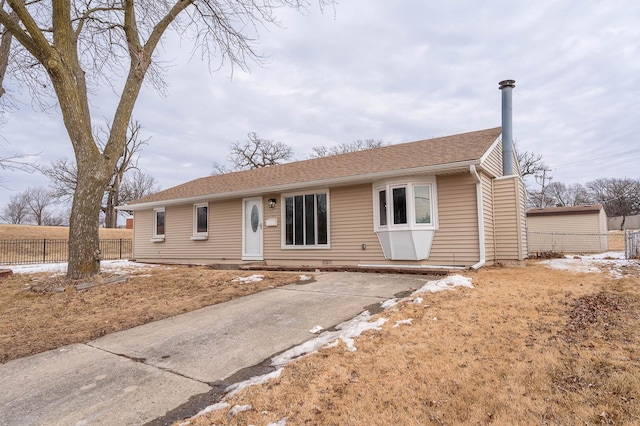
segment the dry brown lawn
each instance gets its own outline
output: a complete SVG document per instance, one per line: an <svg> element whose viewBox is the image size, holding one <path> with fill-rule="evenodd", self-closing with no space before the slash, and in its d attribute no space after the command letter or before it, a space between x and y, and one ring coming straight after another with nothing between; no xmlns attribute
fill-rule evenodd
<svg viewBox="0 0 640 426"><path fill-rule="evenodd" d="M465 272L476 288L423 295L423 303L406 301L378 315L389 319L379 331L368 331L355 341L357 352L348 352L344 344L301 358L284 367L281 377L259 386L251 386L228 400L229 407L188 421L193 425L266 425L286 418L286 425L427 425L484 424L507 425L640 424L640 267L629 268L622 279L613 279L607 274L590 274L553 270L531 261L526 268L483 268L478 273ZM130 273L129 280L110 282L118 276L106 273L93 279L102 285L78 291L73 283L44 274L14 275L0 280L0 363L71 343L88 341L99 336L298 280L298 274L267 273L263 282L243 284L231 280L242 273L184 266L160 267ZM231 406L250 405L247 411L229 415ZM394 327L396 321L412 318L412 322Z"/></svg>
<svg viewBox="0 0 640 426"><path fill-rule="evenodd" d="M19 225L0 224L0 240L31 239L68 239L69 227L47 226ZM101 239L131 239L134 231L126 229L112 229L100 228L99 232Z"/></svg>
<svg viewBox="0 0 640 426"><path fill-rule="evenodd" d="M203 267L174 266L170 267L158 266L145 270L130 271L128 280L120 281L122 276L106 273L94 277L92 282L101 285L78 291L76 286L87 281L70 282L61 276L53 277L49 274L15 274L0 279L0 363L73 343L85 342L107 334L243 296L297 281L300 275L285 273L265 273L265 279L259 282L245 283L231 281L234 277L252 275L252 273L232 271L218 271Z"/></svg>
<svg viewBox="0 0 640 426"><path fill-rule="evenodd" d="M357 352L348 352L343 344L302 358L285 367L280 377L262 385L247 388L228 400L229 407L191 420L190 425L264 425L286 419L286 425L485 425L561 425L640 424L640 280L637 267L621 280L609 279L606 274L587 274L553 270L532 262L525 268L485 268L476 273L463 274L472 278L475 289L463 289L427 295L421 305L407 301L380 314L388 320L380 331L369 331L356 339ZM250 405L249 410L231 415L228 410L237 405ZM394 327L396 321L412 318L412 323Z"/></svg>

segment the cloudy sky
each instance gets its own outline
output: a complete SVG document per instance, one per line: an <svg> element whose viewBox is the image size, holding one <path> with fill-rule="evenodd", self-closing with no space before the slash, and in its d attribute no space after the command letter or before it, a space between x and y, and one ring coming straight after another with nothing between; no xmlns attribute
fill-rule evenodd
<svg viewBox="0 0 640 426"><path fill-rule="evenodd" d="M321 12L314 3L307 14L286 10L278 12L283 28L260 29L259 52L268 58L264 65L250 64L250 73L224 68L213 73L187 43L169 39L162 57L169 66L166 77L168 94L162 97L150 86L144 87L133 115L143 125L142 137L152 139L143 151L139 166L155 177L163 189L212 173L212 162L224 163L231 143L245 140L248 132L293 146L296 160L308 158L311 148L369 138L399 143L500 126L500 80L514 79L514 137L521 148L541 154L552 169L555 182L582 183L601 177L640 178L640 78L640 1L553 1L521 2L344 0L333 9ZM28 95L9 81L5 84L21 107L4 114L5 123L0 126L0 157L15 153L38 154L37 161L43 165L59 157L74 157L59 114L46 115L32 108ZM43 175L2 172L3 186L0 190L0 208L5 206L11 196L31 186L48 185ZM106 88L93 101L95 117L111 117L115 100Z"/></svg>

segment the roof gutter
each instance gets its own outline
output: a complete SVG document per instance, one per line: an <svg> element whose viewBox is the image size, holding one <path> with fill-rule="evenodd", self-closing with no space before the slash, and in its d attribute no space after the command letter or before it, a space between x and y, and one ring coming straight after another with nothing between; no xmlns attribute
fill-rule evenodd
<svg viewBox="0 0 640 426"><path fill-rule="evenodd" d="M131 211L142 210L156 207L172 205L187 204L215 200L247 197L267 193L278 193L297 190L314 187L327 187L331 186L372 182L381 179L403 176L430 173L436 173L455 170L462 172L473 166L475 171L475 165L481 167L480 160L470 160L466 161L413 168L366 174L360 175L293 183L281 185L277 185L220 193L207 194L184 198L163 200L129 205L116 206L117 210Z"/></svg>
<svg viewBox="0 0 640 426"><path fill-rule="evenodd" d="M475 165L471 164L469 169L476 182L477 206L478 228L478 235L480 259L477 263L471 266L471 269L476 270L484 266L486 262L486 254L484 226L483 205L482 190L481 179L476 169Z"/></svg>

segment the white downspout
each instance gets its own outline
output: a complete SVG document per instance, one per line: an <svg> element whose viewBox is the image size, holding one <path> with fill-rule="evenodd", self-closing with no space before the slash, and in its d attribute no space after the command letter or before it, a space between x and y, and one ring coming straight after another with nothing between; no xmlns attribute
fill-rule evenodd
<svg viewBox="0 0 640 426"><path fill-rule="evenodd" d="M476 169L475 165L470 165L470 172L476 181L477 203L478 230L479 236L479 246L480 258L478 262L470 267L475 271L485 265L486 261L486 253L484 229L483 201L482 194L482 188L481 179Z"/></svg>

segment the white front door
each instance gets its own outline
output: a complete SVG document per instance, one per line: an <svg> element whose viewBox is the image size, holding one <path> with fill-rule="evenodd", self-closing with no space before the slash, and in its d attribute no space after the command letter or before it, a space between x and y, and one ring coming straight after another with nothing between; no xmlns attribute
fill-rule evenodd
<svg viewBox="0 0 640 426"><path fill-rule="evenodd" d="M262 198L243 199L243 245L242 260L263 260L263 225Z"/></svg>

